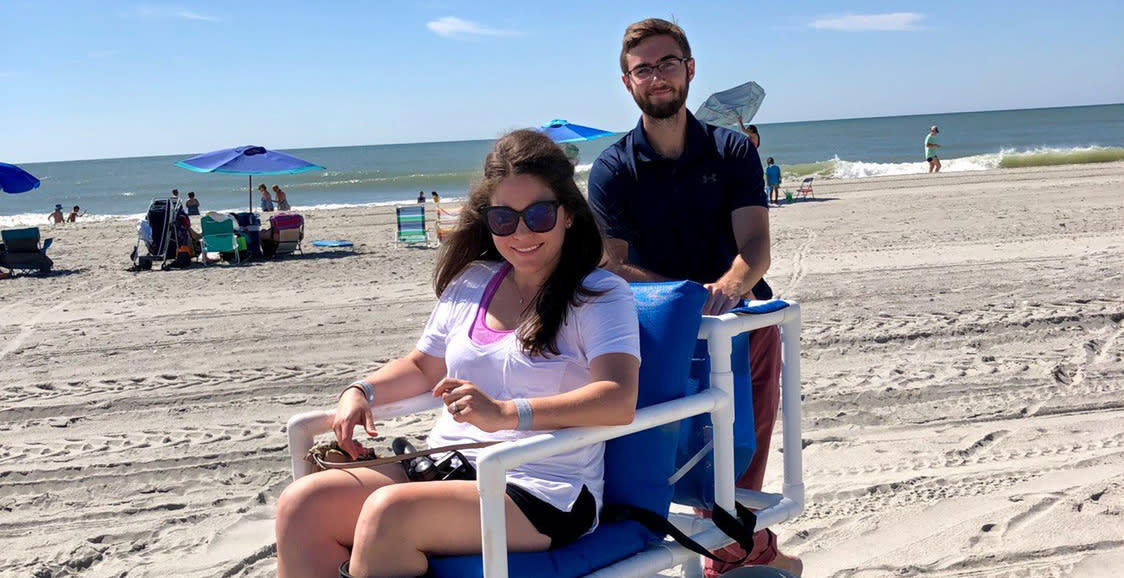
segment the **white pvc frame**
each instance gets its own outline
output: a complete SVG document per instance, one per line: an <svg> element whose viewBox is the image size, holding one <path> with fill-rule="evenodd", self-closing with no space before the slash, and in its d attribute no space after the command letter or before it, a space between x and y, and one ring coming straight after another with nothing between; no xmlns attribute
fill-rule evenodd
<svg viewBox="0 0 1124 578"><path fill-rule="evenodd" d="M802 475L801 406L799 347L801 321L799 304L787 302L788 306L775 312L744 315L703 316L698 338L707 340L711 366L710 388L699 393L637 410L633 422L629 425L570 428L484 448L477 457L477 478L481 499L483 571L486 578L506 578L508 574L504 495L506 486L506 471L522 464L598 442L605 441L707 412L711 414L714 432L715 504L733 513L735 500L757 511L757 531L794 518L804 510L804 486ZM781 494L735 489L733 437L733 376L730 359L733 337L747 331L774 325L780 326L782 335L781 412L784 479ZM588 576L628 578L651 575L687 563L688 573L699 572L699 555L674 542L665 540ZM296 414L287 423L294 480L315 471L304 458L316 435L330 431L334 410ZM695 515L671 513L670 520L704 547L714 550L734 542L708 520ZM374 419L386 419L438 408L441 400L426 394L371 409Z"/></svg>

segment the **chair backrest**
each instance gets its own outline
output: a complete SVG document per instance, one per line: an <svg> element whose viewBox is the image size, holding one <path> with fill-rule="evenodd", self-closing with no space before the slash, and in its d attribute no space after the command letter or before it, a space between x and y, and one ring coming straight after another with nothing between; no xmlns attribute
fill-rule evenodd
<svg viewBox="0 0 1124 578"><path fill-rule="evenodd" d="M428 242L425 220L425 205L413 205L396 207L397 235L398 242L409 243L424 243Z"/></svg>
<svg viewBox="0 0 1124 578"><path fill-rule="evenodd" d="M708 293L704 286L691 282L637 283L632 285L638 308L641 348L640 389L636 407L640 408L682 397L688 392L692 355L695 350L702 312ZM675 470L675 457L682 425L674 424L641 432L607 442L605 457L605 503L640 507L667 516L673 490L667 481Z"/></svg>
<svg viewBox="0 0 1124 578"><path fill-rule="evenodd" d="M208 251L228 252L236 250L234 228L234 220L228 216L222 219L218 219L210 214L201 217L200 223L202 235Z"/></svg>
<svg viewBox="0 0 1124 578"><path fill-rule="evenodd" d="M28 253L39 252L40 231L38 227L32 227L28 228L6 230L0 231L0 238L2 238L5 246L5 250L10 253Z"/></svg>
<svg viewBox="0 0 1124 578"><path fill-rule="evenodd" d="M439 206L437 208L436 231L439 242L444 240L447 235L455 230L459 222L460 214L460 207L449 209L445 209Z"/></svg>
<svg viewBox="0 0 1124 578"><path fill-rule="evenodd" d="M808 177L804 179L803 180L800 188L803 189L807 188L811 188L812 183L814 179L814 177Z"/></svg>
<svg viewBox="0 0 1124 578"><path fill-rule="evenodd" d="M272 231L280 231L294 229L299 231L303 229L304 220L302 215L295 213L285 213L271 216L269 220Z"/></svg>

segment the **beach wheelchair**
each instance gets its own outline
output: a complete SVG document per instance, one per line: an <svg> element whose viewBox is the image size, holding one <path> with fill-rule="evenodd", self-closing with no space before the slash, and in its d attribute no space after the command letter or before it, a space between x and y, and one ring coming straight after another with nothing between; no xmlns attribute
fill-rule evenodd
<svg viewBox="0 0 1124 578"><path fill-rule="evenodd" d="M630 425L569 428L488 447L477 456L477 481L481 496L482 555L429 557L431 575L454 577L548 576L553 577L600 576L630 577L649 576L682 565L686 576L701 576L701 555L632 519L606 520L609 508L646 510L668 521L707 550L715 550L735 542L711 520L694 514L668 512L674 496L684 502L680 485L691 471L711 480L711 496L688 496L691 502L711 504L733 513L736 502L756 511L755 529L759 530L794 518L804 510L802 462L799 354L800 310L797 304L780 300L754 303L722 316L701 316L708 290L693 282L633 284L640 322L641 356L638 409ZM509 468L600 441L606 441L604 506L601 522L595 531L566 546L542 552L508 554L504 513L505 474ZM752 411L735 415L734 406L744 407L749 394L735 392L735 382L748 379L748 362L747 331L774 325L782 327L782 408L784 481L781 494L735 489L735 420L740 431L747 423L752 438ZM330 432L334 410L296 414L287 423L294 480L316 470L305 458L316 435ZM440 400L425 394L371 409L376 420L439 408ZM683 442L704 436L712 442L684 463ZM700 345L708 352L704 360L694 355ZM738 442L744 454L746 439Z"/></svg>

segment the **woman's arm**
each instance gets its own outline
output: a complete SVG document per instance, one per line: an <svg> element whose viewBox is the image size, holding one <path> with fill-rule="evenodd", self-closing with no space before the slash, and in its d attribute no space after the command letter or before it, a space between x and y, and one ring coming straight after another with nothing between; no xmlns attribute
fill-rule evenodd
<svg viewBox="0 0 1124 578"><path fill-rule="evenodd" d="M368 375L365 379L372 387L375 405L382 405L428 392L446 373L445 359L425 354L415 348L404 357L397 359ZM362 389L358 387L349 387L342 394L337 404L337 410L333 423L333 429L341 447L354 458L360 457L364 452L353 439L353 431L356 426L362 424L368 435L377 436L370 410L371 406L368 402Z"/></svg>
<svg viewBox="0 0 1124 578"><path fill-rule="evenodd" d="M631 423L634 417L637 400L639 361L636 357L623 353L608 353L591 360L590 365L592 382L572 391L552 396L530 399L533 415L531 428L535 430L557 429L567 427L610 425L623 425ZM509 401L511 411L515 411L514 402Z"/></svg>
<svg viewBox="0 0 1124 578"><path fill-rule="evenodd" d="M599 356L590 361L591 383L569 392L550 396L528 399L532 412L530 430L546 430L570 427L629 424L633 421L637 399L639 360L632 355L624 353L607 353ZM445 378L432 390L435 397L441 397L456 421L470 423L484 431L515 430L518 425L518 409L515 400L494 400L482 392L472 383L461 379Z"/></svg>

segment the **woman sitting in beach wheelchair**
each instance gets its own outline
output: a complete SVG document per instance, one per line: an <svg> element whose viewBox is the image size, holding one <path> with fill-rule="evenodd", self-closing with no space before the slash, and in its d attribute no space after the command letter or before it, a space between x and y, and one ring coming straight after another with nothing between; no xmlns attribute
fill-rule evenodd
<svg viewBox="0 0 1124 578"><path fill-rule="evenodd" d="M296 415L288 424L295 482L281 496L277 525L280 576L331 575L417 575L428 571L440 576L581 576L602 568L611 575L637 575L682 563L697 555L683 548L661 548L662 529L654 532L633 520L598 519L599 503L621 505L667 517L681 428L660 426L710 411L714 420L715 456L733 456L732 381L729 370L731 336L765 324L798 323L798 308L767 313L750 322L730 314L708 330L716 387L685 396L707 290L694 283L628 285L595 267L601 258L601 239L589 209L573 181L573 167L555 145L534 131L519 131L501 139L485 163L485 178L466 203L466 226L454 233L438 262L439 301L416 350L345 389L336 410ZM340 448L352 458L366 457L351 435L357 424L375 436L373 421L435 407L443 408L429 441L432 447L467 441L460 461L476 468L446 468L457 480L401 483L418 476L418 462L405 469L393 458L363 462L371 468L318 472L304 457L317 434L334 430ZM786 479L786 495L755 495L759 526L789 519L802 508L802 482ZM712 462L721 483L714 484L716 505L734 512L733 459ZM731 542L708 521L691 519L693 536L709 550ZM798 389L792 405L786 382L786 406L799 411ZM789 453L785 460L799 460L799 441ZM557 292L561 286L578 287L568 298ZM554 327L554 340L542 339L546 327ZM786 360L799 356L788 348Z"/></svg>

